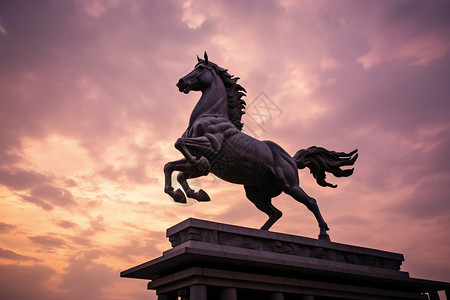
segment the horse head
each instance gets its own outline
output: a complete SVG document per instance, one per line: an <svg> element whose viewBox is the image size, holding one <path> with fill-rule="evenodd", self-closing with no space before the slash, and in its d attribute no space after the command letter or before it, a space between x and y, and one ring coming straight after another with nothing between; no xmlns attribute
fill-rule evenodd
<svg viewBox="0 0 450 300"><path fill-rule="evenodd" d="M205 51L204 59L200 59L197 55L198 62L195 66L193 70L186 75L181 78L176 85L179 89L179 91L188 94L191 90L198 91L202 91L206 89L211 83L213 79L213 75L211 71L214 70L213 69L208 60L208 57Z"/></svg>
<svg viewBox="0 0 450 300"><path fill-rule="evenodd" d="M181 78L176 85L178 87L179 91L188 94L191 90L196 91L203 91L212 83L214 75L218 75L219 69L227 71L219 67L215 64L209 61L206 50L204 54L204 59L202 59L197 56L198 61L193 70L189 73Z"/></svg>

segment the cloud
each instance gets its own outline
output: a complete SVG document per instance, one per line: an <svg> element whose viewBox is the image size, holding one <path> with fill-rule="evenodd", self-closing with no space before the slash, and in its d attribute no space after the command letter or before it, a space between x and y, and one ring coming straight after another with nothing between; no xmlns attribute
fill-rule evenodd
<svg viewBox="0 0 450 300"><path fill-rule="evenodd" d="M64 299L78 299L83 298L96 299L100 299L103 293L103 288L109 286L109 284L117 279L117 275L112 268L104 264L92 262L92 259L98 257L99 253L94 251L84 253L80 258L73 258L63 274L62 275L62 280L58 286L59 288L64 289L67 293Z"/></svg>
<svg viewBox="0 0 450 300"><path fill-rule="evenodd" d="M7 168L5 167L0 170L0 184L20 193L16 193L23 201L35 204L47 211L53 210L53 205L55 205L68 208L77 205L72 195L68 190L54 186L56 178L38 173L33 171L13 167ZM68 185L73 185L73 181L67 181Z"/></svg>
<svg viewBox="0 0 450 300"><path fill-rule="evenodd" d="M443 235L449 223L448 196L450 137L448 79L450 75L449 28L449 3L445 1L301 1L186 1L93 1L75 0L71 1L0 1L0 156L1 246L4 256L26 259L34 256L45 264L13 269L3 266L1 272L12 276L0 279L7 295L14 293L24 299L132 299L135 287L144 289L135 299L147 298L144 285L118 278L118 265L127 268L160 255L170 245L164 236L164 229L190 217L259 228L268 218L246 199L242 186L229 184L211 176L191 180L193 188L206 190L212 198L211 203L174 204L163 191L163 164L183 156L172 145L186 128L190 114L201 93L180 94L175 85L179 78L190 71L196 62L195 56L207 50L211 60L235 74L247 91L249 104L263 91L283 113L266 120L263 128L256 133L259 139L275 141L292 155L299 149L315 145L339 151L360 150L353 177L336 179L340 188L333 190L319 188L307 171L300 171L301 186L316 199L330 227L332 240L405 252L412 277L425 275L442 280L448 279L448 240ZM272 230L315 237L318 231L314 216L303 206L285 194L274 199L274 203L284 214ZM250 128L254 117L250 105L243 121ZM35 294L16 289L11 282L32 288ZM31 259L26 264L38 263Z"/></svg>
<svg viewBox="0 0 450 300"><path fill-rule="evenodd" d="M89 223L89 228L85 230L83 230L83 236L92 236L98 233L106 231L107 226L105 225L103 216L97 216L97 217L90 220Z"/></svg>
<svg viewBox="0 0 450 300"><path fill-rule="evenodd" d="M117 10L107 10L103 19L93 20L86 16L80 15L78 10L71 3L64 5L48 4L33 7L37 13L29 15L24 11L16 14L15 19L5 18L11 27L18 29L6 46L5 55L13 58L18 56L27 57L27 61L17 60L19 64L4 66L8 71L20 80L20 84L27 89L27 93L16 93L15 88L18 84L13 85L5 84L2 97L7 103L5 114L8 118L2 132L3 140L10 140L19 145L18 137L25 133L29 136L38 138L56 131L81 140L81 144L93 155L104 149L108 140L116 140L118 134L127 134L129 126L142 122L151 128L151 116L157 117L151 103L164 96L162 92L158 97L158 84L140 77L136 78L138 71L133 66L132 59L120 54L133 49L142 49L138 55L143 57L144 53L150 52L157 44L146 42L144 49L133 46L143 41L142 36L151 36L156 28L141 27L135 32L129 32L128 43L117 43L114 49L106 48L109 42L115 42L117 33L126 29L113 21ZM154 3L150 5L143 4L138 11L121 10L130 22L135 23L142 18L152 18L155 22L162 17L161 11L177 11L164 3ZM101 36L94 33L93 26L106 26L111 26L104 34L105 41L99 40ZM90 51L104 52L103 58L94 62L102 67L94 67ZM117 80L121 81L136 93L125 92L112 83ZM42 20L44 15L52 20L52 24L58 24L56 31ZM76 41L78 50L69 43L64 42L66 36L70 36ZM29 42L38 45L31 54L27 52ZM152 65L152 57L146 56L145 65ZM70 20L79 19L78 26L73 26ZM25 20L32 26L21 26L20 22ZM156 98L147 99L153 89ZM43 62L47 62L47 68L41 68ZM143 101L148 102L149 106L142 106ZM4 7L6 12L13 7ZM39 43L33 38L39 36ZM32 101L28 96L33 94Z"/></svg>
<svg viewBox="0 0 450 300"><path fill-rule="evenodd" d="M448 176L437 174L434 176L428 176L421 181L416 182L415 185L408 196L407 196L400 202L387 209L392 210L394 212L408 215L413 219L421 218L422 219L427 219L442 218L444 223L449 223L450 221L449 214L450 216L450 204L447 197L450 193L450 188L445 184L449 180Z"/></svg>
<svg viewBox="0 0 450 300"><path fill-rule="evenodd" d="M392 3L377 10L377 14L367 15L369 23L375 22L379 30L372 30L369 34L368 39L372 49L366 54L357 59L367 70L382 63L397 60L404 60L408 63L415 66L427 66L432 62L444 56L450 49L450 39L447 32L444 28L450 24L443 15L450 10L448 3L440 1L434 1L421 3L403 2ZM367 28L362 27L367 31Z"/></svg>
<svg viewBox="0 0 450 300"><path fill-rule="evenodd" d="M7 35L8 34L5 28L0 24L0 35Z"/></svg>
<svg viewBox="0 0 450 300"><path fill-rule="evenodd" d="M58 248L63 248L66 246L66 242L62 239L54 236L50 234L46 234L48 235L32 236L28 237L28 239L45 250L49 250L51 251Z"/></svg>
<svg viewBox="0 0 450 300"><path fill-rule="evenodd" d="M1 276L0 281L0 288L2 292L2 297L6 299L25 299L48 300L62 299L50 288L51 277L56 273L53 269L47 266L41 265L29 266L13 264L15 265L0 265L0 274L8 274L8 276Z"/></svg>
<svg viewBox="0 0 450 300"><path fill-rule="evenodd" d="M0 223L0 234L5 233L7 233L11 231L16 228L18 227L15 225L5 223L1 222Z"/></svg>
<svg viewBox="0 0 450 300"><path fill-rule="evenodd" d="M151 257L157 257L161 255L161 251L157 249L155 245L159 242L158 238L162 238L160 233L154 234L150 237L143 237L138 235L126 237L124 237L124 242L120 245L115 246L111 247L108 252L112 255L126 262L130 265L135 262L139 259L145 260Z"/></svg>
<svg viewBox="0 0 450 300"><path fill-rule="evenodd" d="M54 222L59 226L66 229L73 229L77 228L77 224L73 222L65 220L61 220Z"/></svg>
<svg viewBox="0 0 450 300"><path fill-rule="evenodd" d="M106 13L109 9L113 9L118 7L121 1L88 1L82 0L77 2L80 4L87 14L93 17L97 18L101 16Z"/></svg>
<svg viewBox="0 0 450 300"><path fill-rule="evenodd" d="M364 227L362 226L367 226L369 221L366 219L362 217L354 215L344 215L334 219L329 223L337 224L336 225L341 224L355 226Z"/></svg>
<svg viewBox="0 0 450 300"><path fill-rule="evenodd" d="M22 255L10 250L6 249L0 248L0 258L17 261L40 261L39 259L32 257Z"/></svg>
<svg viewBox="0 0 450 300"><path fill-rule="evenodd" d="M118 152L117 157L114 161L112 166L109 162L100 170L95 174L101 176L109 180L126 184L146 184L148 185L156 183L156 178L149 176L147 170L148 166L156 161L160 160L160 154L158 150L151 146L134 144L126 147L128 149Z"/></svg>
<svg viewBox="0 0 450 300"><path fill-rule="evenodd" d="M43 184L49 180L49 178L42 174L36 173L37 172L21 169L9 168L2 168L0 171L0 184L17 191L21 191L30 189L35 186L39 184Z"/></svg>
<svg viewBox="0 0 450 300"><path fill-rule="evenodd" d="M29 192L31 196L23 195L18 195L26 202L33 203L47 211L53 210L53 205L55 205L68 208L76 205L71 193L65 189L59 188L46 184L42 185L38 185Z"/></svg>
<svg viewBox="0 0 450 300"><path fill-rule="evenodd" d="M53 206L46 202L38 198L32 197L25 195L19 195L25 203L26 202L32 203L43 209L47 211L49 211L53 210Z"/></svg>
<svg viewBox="0 0 450 300"><path fill-rule="evenodd" d="M68 237L72 242L80 246L87 247L92 247L92 243L90 239L80 236L70 236L72 237Z"/></svg>
<svg viewBox="0 0 450 300"><path fill-rule="evenodd" d="M39 185L31 190L31 196L34 197L44 199L53 204L64 207L69 207L75 205L76 203L73 198L72 194L68 190L60 188L55 187L50 185Z"/></svg>
<svg viewBox="0 0 450 300"><path fill-rule="evenodd" d="M320 68L323 70L332 70L340 67L340 63L333 59L334 58L327 57L323 57L320 63Z"/></svg>
<svg viewBox="0 0 450 300"><path fill-rule="evenodd" d="M363 65L365 69L369 69L385 61L391 61L395 59L404 59L410 61L410 64L414 66L425 66L445 55L450 49L450 39L446 37L437 35L434 33L431 34L412 38L403 45L393 50L389 45L391 43L386 43L387 45L383 45L383 42L379 41L375 42L372 50L367 54L358 58L358 61Z"/></svg>

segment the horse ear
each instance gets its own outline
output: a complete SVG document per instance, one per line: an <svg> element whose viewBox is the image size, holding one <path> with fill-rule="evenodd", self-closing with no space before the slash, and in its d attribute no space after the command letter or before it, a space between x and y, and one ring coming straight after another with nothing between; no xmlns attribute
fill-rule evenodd
<svg viewBox="0 0 450 300"><path fill-rule="evenodd" d="M198 62L201 62L202 61L197 54L197 58Z"/></svg>
<svg viewBox="0 0 450 300"><path fill-rule="evenodd" d="M204 59L207 64L208 62L208 56L206 52L206 50L204 54Z"/></svg>

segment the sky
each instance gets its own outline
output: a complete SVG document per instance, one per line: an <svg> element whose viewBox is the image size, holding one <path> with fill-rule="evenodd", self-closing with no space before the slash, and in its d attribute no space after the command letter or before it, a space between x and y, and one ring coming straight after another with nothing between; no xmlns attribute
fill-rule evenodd
<svg viewBox="0 0 450 300"><path fill-rule="evenodd" d="M181 94L174 84L196 64L196 56L208 51L209 59L236 76L247 91L247 113L243 118L245 132L259 139L275 141L293 156L297 150L314 145L338 151L360 150L354 174L348 178L327 177L338 189L319 187L307 170L299 171L301 187L316 200L329 226L331 241L405 254L402 269L415 278L450 281L450 200L450 24L450 1L348 1L296 1L292 0L248 1L41 0L33 1L0 1L0 287L3 299L112 299L117 300L156 299L155 292L146 290L146 281L118 277L121 271L159 256L171 246L165 236L165 229L189 217L255 228L259 228L267 218L246 199L243 187L222 181L212 175L192 180L191 186L209 192L212 202L176 204L163 191L163 165L182 156L172 145L186 128L190 113L199 97L199 93ZM272 201L284 214L271 231L317 238L318 228L314 217L305 207L286 195L281 195Z"/></svg>

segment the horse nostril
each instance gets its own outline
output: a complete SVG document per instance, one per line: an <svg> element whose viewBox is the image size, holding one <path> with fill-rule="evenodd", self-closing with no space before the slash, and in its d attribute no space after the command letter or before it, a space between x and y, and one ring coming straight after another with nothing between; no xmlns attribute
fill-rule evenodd
<svg viewBox="0 0 450 300"><path fill-rule="evenodd" d="M184 80L181 78L176 85L178 87L179 87L183 84Z"/></svg>

